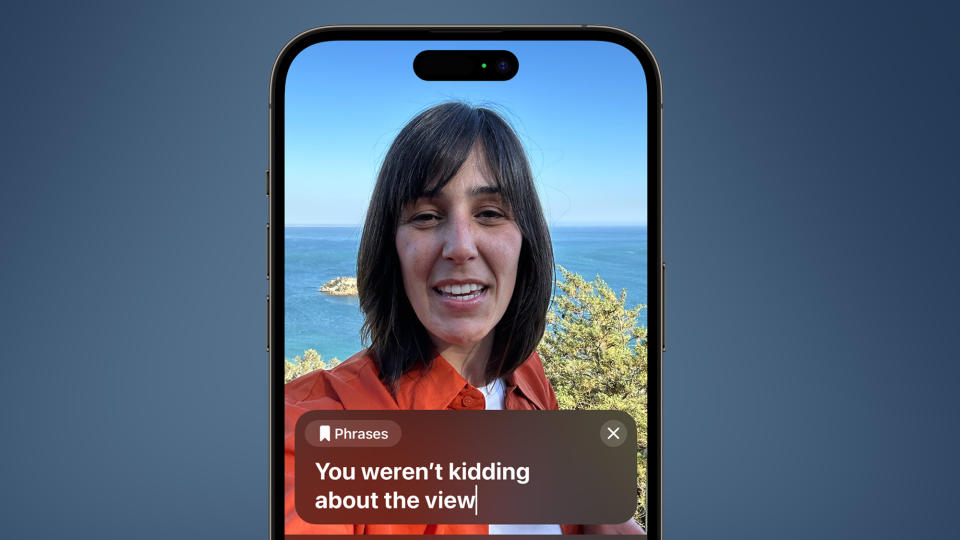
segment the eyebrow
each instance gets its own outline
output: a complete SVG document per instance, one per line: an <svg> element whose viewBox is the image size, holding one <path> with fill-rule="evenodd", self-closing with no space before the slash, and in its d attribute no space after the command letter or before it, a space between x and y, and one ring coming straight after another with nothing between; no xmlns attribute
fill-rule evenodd
<svg viewBox="0 0 960 540"><path fill-rule="evenodd" d="M501 189L499 186L487 185L482 185L480 186L476 186L471 189L470 195L475 197L485 195L495 195L501 193ZM423 193L422 197L431 198L435 198L442 197L442 188L434 188Z"/></svg>
<svg viewBox="0 0 960 540"><path fill-rule="evenodd" d="M484 186L475 186L471 191L471 195L475 196L491 194L498 194L502 191L499 186L482 185Z"/></svg>

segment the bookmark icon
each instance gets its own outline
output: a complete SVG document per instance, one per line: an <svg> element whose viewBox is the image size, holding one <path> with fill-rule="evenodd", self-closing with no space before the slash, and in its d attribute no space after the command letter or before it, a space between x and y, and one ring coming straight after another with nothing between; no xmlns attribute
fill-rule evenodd
<svg viewBox="0 0 960 540"><path fill-rule="evenodd" d="M319 425L320 431L319 440L320 442L325 441L331 441L330 434L330 425Z"/></svg>

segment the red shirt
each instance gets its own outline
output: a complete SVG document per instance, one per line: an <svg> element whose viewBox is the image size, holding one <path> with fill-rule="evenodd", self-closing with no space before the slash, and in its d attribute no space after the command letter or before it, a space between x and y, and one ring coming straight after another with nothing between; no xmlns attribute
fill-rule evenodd
<svg viewBox="0 0 960 540"><path fill-rule="evenodd" d="M416 369L402 375L395 398L379 379L377 368L364 350L331 370L318 370L285 384L285 433L284 450L285 496L285 534L488 534L488 526L483 524L419 525L353 524L334 525L306 523L296 513L294 501L294 428L300 416L310 410L485 410L484 394L468 383L442 356L436 355L430 370ZM558 406L554 391L545 376L539 355L535 352L505 380L505 410L557 410ZM580 525L560 525L565 534L583 533Z"/></svg>

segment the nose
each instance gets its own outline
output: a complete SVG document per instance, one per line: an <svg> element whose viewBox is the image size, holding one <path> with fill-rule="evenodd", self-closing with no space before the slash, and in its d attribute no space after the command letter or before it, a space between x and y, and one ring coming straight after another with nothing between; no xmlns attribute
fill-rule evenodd
<svg viewBox="0 0 960 540"><path fill-rule="evenodd" d="M451 216L445 228L444 243L442 252L442 256L446 259L458 264L464 263L474 258L478 255L476 243L474 236L473 224L469 218Z"/></svg>

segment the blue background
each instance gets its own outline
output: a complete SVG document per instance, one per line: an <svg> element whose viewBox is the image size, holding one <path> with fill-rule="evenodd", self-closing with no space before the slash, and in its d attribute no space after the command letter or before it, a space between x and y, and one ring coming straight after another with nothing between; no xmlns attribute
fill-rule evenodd
<svg viewBox="0 0 960 540"><path fill-rule="evenodd" d="M347 2L100 4L8 2L0 21L3 189L0 195L0 349L3 363L0 378L0 525L8 538L264 538L267 534L267 404L264 293L268 81L273 60L286 40L307 27L341 23L589 23L621 26L646 40L661 64L664 82L664 242L667 265L667 347L664 363L664 529L668 538L931 538L951 536L957 505L958 319L958 90L956 9L935 4L773 3L522 2L513 1L453 4L446 2Z"/></svg>

